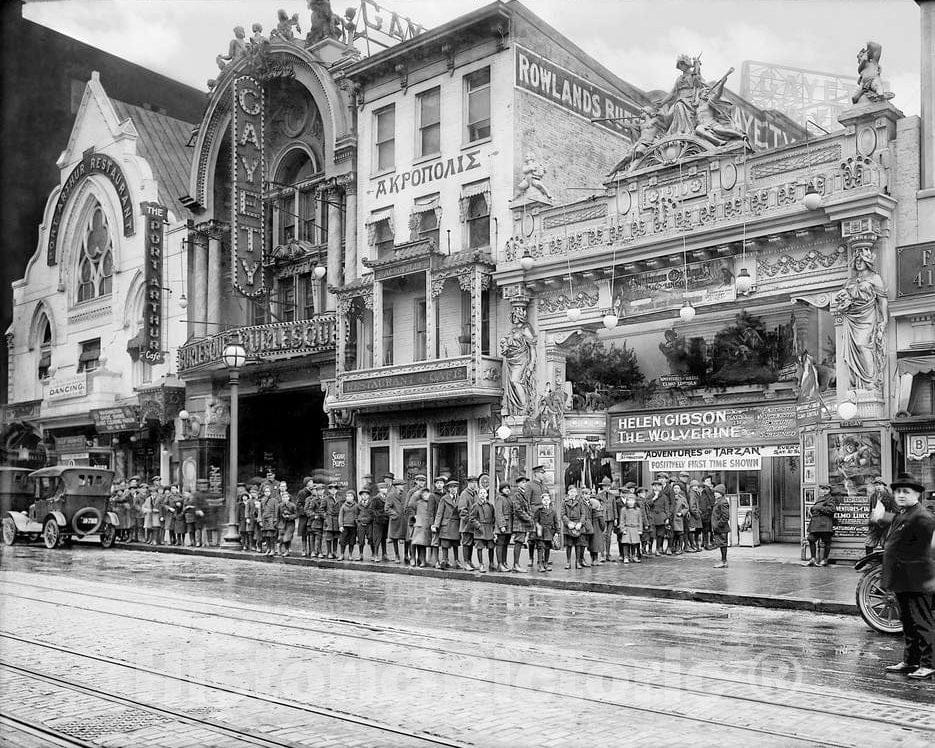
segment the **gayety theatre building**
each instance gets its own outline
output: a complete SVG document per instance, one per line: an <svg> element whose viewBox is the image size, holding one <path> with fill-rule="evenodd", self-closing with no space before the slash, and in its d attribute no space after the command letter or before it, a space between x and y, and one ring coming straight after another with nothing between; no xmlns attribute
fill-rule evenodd
<svg viewBox="0 0 935 748"><path fill-rule="evenodd" d="M768 541L800 543L806 512L822 482L840 488L836 556L849 559L861 555L868 508L867 488L875 476L930 463L931 397L932 343L931 284L924 272L933 257L920 184L920 118L903 116L887 96L866 95L839 117L843 129L815 138L800 130L786 143L759 144L746 137L723 94L724 71L701 72L698 59L680 57L680 74L668 97L641 111L636 142L620 149L619 160L592 192L561 204L514 207L512 230L494 280L517 311L511 340L526 340L531 354L504 360L504 381L516 398L504 397L505 420L515 434L494 448L538 460L553 457L564 482L598 482L602 475L646 486L661 471L725 483L734 505L735 528ZM584 382L582 362L594 362L594 347L621 369L603 382ZM897 296L897 254L907 263L898 309L901 337L897 345L890 304ZM551 397L552 388L570 379L570 400ZM561 442L544 437L558 423Z"/></svg>

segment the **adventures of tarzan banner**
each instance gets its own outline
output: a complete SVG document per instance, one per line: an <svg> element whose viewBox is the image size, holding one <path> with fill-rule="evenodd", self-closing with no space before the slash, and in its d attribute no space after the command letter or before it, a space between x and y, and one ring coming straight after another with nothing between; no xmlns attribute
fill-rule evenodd
<svg viewBox="0 0 935 748"><path fill-rule="evenodd" d="M263 145L264 141L264 97L261 83L250 76L240 76L233 82L232 151L233 196L232 205L231 262L232 285L245 296L256 297L266 290L261 268L265 243L265 226L262 197L262 182L265 169Z"/></svg>

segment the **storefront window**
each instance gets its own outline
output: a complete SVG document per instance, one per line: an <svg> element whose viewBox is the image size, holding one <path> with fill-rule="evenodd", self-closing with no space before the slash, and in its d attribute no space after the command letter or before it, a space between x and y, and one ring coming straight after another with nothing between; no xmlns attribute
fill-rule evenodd
<svg viewBox="0 0 935 748"><path fill-rule="evenodd" d="M466 442L454 442L452 443L437 443L432 445L432 463L434 475L448 474L454 479L465 485L468 471L468 451Z"/></svg>

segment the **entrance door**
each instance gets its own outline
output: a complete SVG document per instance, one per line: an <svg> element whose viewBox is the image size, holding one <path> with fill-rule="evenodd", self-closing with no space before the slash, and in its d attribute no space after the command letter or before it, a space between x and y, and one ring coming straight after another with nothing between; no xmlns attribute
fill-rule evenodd
<svg viewBox="0 0 935 748"><path fill-rule="evenodd" d="M772 464L772 480L774 503L779 509L779 517L778 540L782 542L799 543L801 539L800 476L800 457L774 457L769 460Z"/></svg>
<svg viewBox="0 0 935 748"><path fill-rule="evenodd" d="M466 483L468 467L468 448L466 442L444 442L432 444L432 468L433 474L432 478L443 473L448 473L452 479L459 481L463 487Z"/></svg>

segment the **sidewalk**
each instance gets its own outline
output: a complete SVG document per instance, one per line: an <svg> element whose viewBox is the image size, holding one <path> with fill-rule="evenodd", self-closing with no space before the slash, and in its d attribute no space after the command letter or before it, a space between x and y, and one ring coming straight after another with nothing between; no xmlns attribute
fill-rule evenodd
<svg viewBox="0 0 935 748"><path fill-rule="evenodd" d="M552 552L554 571L544 574L527 567L528 573L487 573L413 568L394 563L346 562L302 558L294 554L285 559L227 549L154 546L138 544L119 544L116 548L142 552L169 553L270 563L446 578L456 578L480 582L643 597L673 599L839 614L859 615L854 592L859 577L849 564L810 569L799 565L799 546L774 544L757 548L730 548L728 569L713 569L719 558L717 551L649 559L640 564L606 563L596 567L564 570L564 552Z"/></svg>

